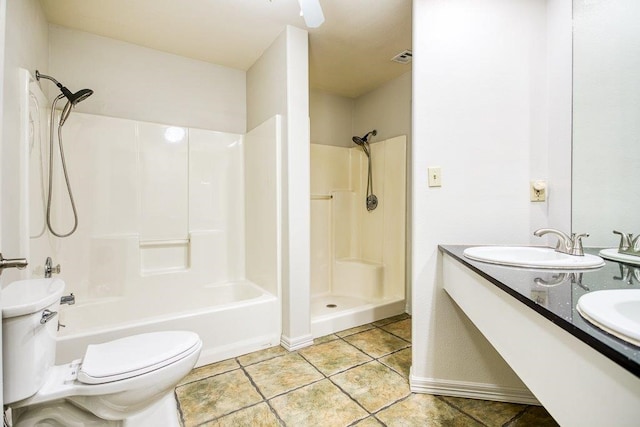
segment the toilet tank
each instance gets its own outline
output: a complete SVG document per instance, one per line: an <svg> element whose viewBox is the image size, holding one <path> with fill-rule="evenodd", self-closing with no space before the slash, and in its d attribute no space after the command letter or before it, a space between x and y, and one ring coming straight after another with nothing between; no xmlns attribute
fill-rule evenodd
<svg viewBox="0 0 640 427"><path fill-rule="evenodd" d="M13 282L1 291L0 301L2 309L2 338L3 386L4 404L10 404L31 396L37 392L45 382L49 370L54 364L55 356L58 315L50 315L49 320L45 322L47 311L57 313L65 285L61 279L34 279Z"/></svg>

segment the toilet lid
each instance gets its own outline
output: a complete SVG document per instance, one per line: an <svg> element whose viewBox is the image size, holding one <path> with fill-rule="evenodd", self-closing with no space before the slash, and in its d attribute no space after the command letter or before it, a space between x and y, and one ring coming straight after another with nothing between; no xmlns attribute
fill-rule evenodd
<svg viewBox="0 0 640 427"><path fill-rule="evenodd" d="M192 332L184 331L166 331L131 336L101 344L88 346L77 379L84 384L99 384L126 379L152 371L168 365L187 356L200 346L200 339L198 335Z"/></svg>

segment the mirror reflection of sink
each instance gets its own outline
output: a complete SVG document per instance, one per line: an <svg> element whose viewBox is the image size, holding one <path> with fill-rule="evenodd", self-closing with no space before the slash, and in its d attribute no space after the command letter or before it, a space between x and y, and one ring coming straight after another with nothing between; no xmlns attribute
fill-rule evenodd
<svg viewBox="0 0 640 427"><path fill-rule="evenodd" d="M615 289L613 290L605 290L590 292L580 297L576 307L579 313L588 321L598 327L623 340L640 347L640 289Z"/></svg>
<svg viewBox="0 0 640 427"><path fill-rule="evenodd" d="M577 256L560 253L551 248L543 247L511 246L481 246L479 247L471 247L464 250L464 256L472 260L501 265L516 267L520 267L542 269L551 269L574 270L598 268L606 264L600 257L588 254L581 256Z"/></svg>
<svg viewBox="0 0 640 427"><path fill-rule="evenodd" d="M599 252L599 254L601 257L615 261L633 265L640 266L640 256L636 256L620 253L619 253L617 248L611 248L609 249L604 249Z"/></svg>

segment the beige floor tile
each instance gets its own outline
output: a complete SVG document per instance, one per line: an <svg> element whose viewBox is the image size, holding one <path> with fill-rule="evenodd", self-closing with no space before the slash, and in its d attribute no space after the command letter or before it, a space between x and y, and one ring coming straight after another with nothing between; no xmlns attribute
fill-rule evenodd
<svg viewBox="0 0 640 427"><path fill-rule="evenodd" d="M384 330L402 338L407 341L411 343L411 319L407 319L381 326L380 327Z"/></svg>
<svg viewBox="0 0 640 427"><path fill-rule="evenodd" d="M338 339L339 338L338 336L334 334L330 334L325 336L314 339L314 345L320 344L334 340Z"/></svg>
<svg viewBox="0 0 640 427"><path fill-rule="evenodd" d="M322 379L323 375L297 353L289 353L289 354L271 359L249 366L245 368L258 388L267 399L303 386Z"/></svg>
<svg viewBox="0 0 640 427"><path fill-rule="evenodd" d="M180 409L182 413L185 427L194 426L259 402L263 400L242 370L235 370L181 386L176 389Z"/></svg>
<svg viewBox="0 0 640 427"><path fill-rule="evenodd" d="M382 326L391 323L403 320L410 318L410 317L407 313L405 313L391 317L379 320L380 321L373 322L373 325L378 326Z"/></svg>
<svg viewBox="0 0 640 427"><path fill-rule="evenodd" d="M522 405L509 403L488 401L453 397L441 397L447 402L463 412L481 421L489 427L501 427L526 409L527 405Z"/></svg>
<svg viewBox="0 0 640 427"><path fill-rule="evenodd" d="M368 416L367 412L354 402L329 380L326 379L269 400L271 405L286 425L298 427L307 426L347 426L358 420Z"/></svg>
<svg viewBox="0 0 640 427"><path fill-rule="evenodd" d="M410 346L410 344L405 341L390 334L378 328L345 337L344 340L350 343L374 358L378 358L399 350Z"/></svg>
<svg viewBox="0 0 640 427"><path fill-rule="evenodd" d="M322 344L316 345L299 350L298 352L326 376L330 376L356 366L372 360L369 356L342 340L335 340Z"/></svg>
<svg viewBox="0 0 640 427"><path fill-rule="evenodd" d="M199 380L236 369L240 367L238 363L233 359L229 359L224 361L202 366L192 370L179 384L180 385Z"/></svg>
<svg viewBox="0 0 640 427"><path fill-rule="evenodd" d="M387 356L380 358L379 361L388 366L407 379L409 378L411 364L412 362L412 352L411 348L407 348L391 354Z"/></svg>
<svg viewBox="0 0 640 427"><path fill-rule="evenodd" d="M530 406L524 413L524 414L507 425L510 427L527 427L531 426L540 427L557 427L559 425L543 407L535 406Z"/></svg>
<svg viewBox="0 0 640 427"><path fill-rule="evenodd" d="M237 358L238 362L243 366L247 366L266 360L276 357L284 355L289 353L287 350L280 346L277 346L251 353Z"/></svg>
<svg viewBox="0 0 640 427"><path fill-rule="evenodd" d="M410 394L409 383L398 374L377 361L373 361L336 375L330 378L337 385L370 412L375 412Z"/></svg>
<svg viewBox="0 0 640 427"><path fill-rule="evenodd" d="M279 427L283 425L277 418L265 402L252 406L226 416L222 417L202 425L206 427L239 427L243 426L260 427Z"/></svg>
<svg viewBox="0 0 640 427"><path fill-rule="evenodd" d="M355 424L354 423L354 427L385 427L382 423L372 416L369 417L359 422Z"/></svg>
<svg viewBox="0 0 640 427"><path fill-rule="evenodd" d="M481 427L482 425L446 403L431 395L425 394L412 394L408 398L389 407L379 412L376 417L389 427L406 426L422 426L439 427L443 426L452 427Z"/></svg>
<svg viewBox="0 0 640 427"><path fill-rule="evenodd" d="M374 328L374 326L370 324L365 324L367 325L364 325L352 328L342 331L336 333L336 335L340 337L344 337L355 334L361 332L369 330Z"/></svg>

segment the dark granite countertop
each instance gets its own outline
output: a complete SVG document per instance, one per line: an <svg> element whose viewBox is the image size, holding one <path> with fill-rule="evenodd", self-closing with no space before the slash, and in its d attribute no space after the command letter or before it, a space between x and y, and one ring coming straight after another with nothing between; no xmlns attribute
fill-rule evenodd
<svg viewBox="0 0 640 427"><path fill-rule="evenodd" d="M468 259L462 253L469 245L439 245L440 249L524 304L638 377L640 377L640 348L611 335L594 326L583 319L576 309L577 300L583 295L596 290L640 288L640 268L625 264L607 260L605 266L596 270L583 270L579 272L565 272L509 267L485 263ZM585 249L585 252L597 255L599 249Z"/></svg>

